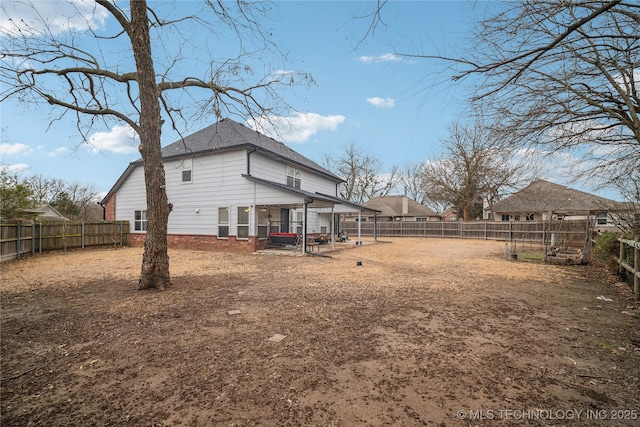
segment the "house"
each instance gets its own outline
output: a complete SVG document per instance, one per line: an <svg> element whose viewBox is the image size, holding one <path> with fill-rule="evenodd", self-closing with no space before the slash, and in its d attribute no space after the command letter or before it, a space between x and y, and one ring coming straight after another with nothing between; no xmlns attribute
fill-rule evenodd
<svg viewBox="0 0 640 427"><path fill-rule="evenodd" d="M458 216L458 212L456 207L449 207L439 214L439 216L441 220L446 222L457 221L459 220Z"/></svg>
<svg viewBox="0 0 640 427"><path fill-rule="evenodd" d="M496 221L541 221L562 219L567 220L582 220L595 217L596 225L605 226L610 223L620 204L612 200L543 180L535 180L529 186L518 192L493 205L493 216Z"/></svg>
<svg viewBox="0 0 640 427"><path fill-rule="evenodd" d="M406 196L395 195L391 196L376 197L364 203L364 206L379 212L376 216L378 221L414 221L418 222L435 221L441 221L440 216L429 208ZM357 217L351 216L349 220L354 220L369 221L375 219L370 216Z"/></svg>
<svg viewBox="0 0 640 427"><path fill-rule="evenodd" d="M201 249L216 249L223 248L253 251L261 248L270 233L279 232L295 233L304 237L304 251L308 236L322 235L328 238L335 234L335 217L341 213L371 212L368 208L337 198L338 186L345 181L282 143L229 119L224 119L163 148L162 153L165 169L167 195L173 207L168 221L168 243L170 247ZM146 196L142 163L141 159L131 163L101 202L105 209L105 220L126 220L130 222L130 243L142 245L146 229Z"/></svg>
<svg viewBox="0 0 640 427"><path fill-rule="evenodd" d="M26 209L25 212L27 215L35 217L35 222L66 222L70 220L62 215L55 209L47 203L37 205L34 209Z"/></svg>

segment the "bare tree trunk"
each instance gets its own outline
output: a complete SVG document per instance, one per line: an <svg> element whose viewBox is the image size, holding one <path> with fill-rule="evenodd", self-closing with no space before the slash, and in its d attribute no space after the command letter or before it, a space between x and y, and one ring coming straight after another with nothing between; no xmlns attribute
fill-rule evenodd
<svg viewBox="0 0 640 427"><path fill-rule="evenodd" d="M137 78L140 94L140 143L139 150L142 156L146 188L147 210L147 229L141 273L137 289L159 288L164 289L170 285L169 262L167 247L167 225L171 206L168 202L165 186L165 175L161 152L161 124L160 107L155 80L155 72L152 59L146 0L131 0L130 4L131 12L131 39L137 70Z"/></svg>

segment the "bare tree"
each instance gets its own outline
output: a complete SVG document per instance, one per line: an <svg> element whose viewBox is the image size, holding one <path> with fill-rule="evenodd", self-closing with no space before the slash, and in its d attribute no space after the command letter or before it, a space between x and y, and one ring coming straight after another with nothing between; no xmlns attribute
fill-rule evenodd
<svg viewBox="0 0 640 427"><path fill-rule="evenodd" d="M254 116L275 112L265 108L265 102L279 99L275 90L278 84L292 85L293 77L288 73L278 73L267 66L261 72L254 67L266 64L268 52L279 58L283 57L257 24L268 11L263 3L205 1L202 5L204 9L185 16L174 16L178 10L192 10L194 4L179 7L167 2L154 3L152 9L145 0L132 0L127 4L105 0L97 0L90 11L77 9L66 22L59 14L52 21L38 11L48 2L3 2L1 6L4 16L17 16L13 8L30 7L34 20L9 21L3 28L0 79L3 85L0 101L13 97L23 101L49 104L62 114L76 114L79 129L86 142L89 131L97 124L125 123L137 133L144 170L148 222L141 273L137 288L165 288L170 285L169 262L167 251L167 223L172 207L165 190L165 175L161 152L161 133L163 122L167 119L175 130L182 131L194 119L213 114L220 117L231 113ZM207 69L200 75L192 76L193 69ZM107 21L112 25L101 27L98 22ZM76 8L86 7L86 3L76 3Z"/></svg>
<svg viewBox="0 0 640 427"><path fill-rule="evenodd" d="M424 171L424 162L412 162L405 165L400 176L400 180L404 188L405 194L419 203L424 205L427 201L426 192L426 187Z"/></svg>
<svg viewBox="0 0 640 427"><path fill-rule="evenodd" d="M512 151L506 148L501 140L495 138L488 127L477 121L467 126L457 122L451 126L449 138L444 141L445 153L439 157L426 162L422 168L426 199L440 206L445 205L457 207L461 210L465 221L470 220L475 212L475 206L482 205L483 198L489 200L490 204L504 196L505 192L517 187L529 170L524 169L521 163L516 161Z"/></svg>
<svg viewBox="0 0 640 427"><path fill-rule="evenodd" d="M383 172L383 165L381 161L357 148L353 142L343 148L343 152L340 157L334 158L329 155L325 155L324 166L347 181L341 186L340 192L340 196L345 199L357 203L363 203L375 197L380 197L388 195L395 187L400 179L397 166L392 166L391 170L387 172Z"/></svg>
<svg viewBox="0 0 640 427"><path fill-rule="evenodd" d="M476 99L481 100L485 110L502 119L497 123L502 132L511 136L514 144L535 147L544 151L564 150L581 159L580 169L575 172L581 178L593 181L595 174L604 185L612 182L611 178L640 168L640 100L638 89L640 74L640 5L635 1L572 1L530 0L513 4L481 23L475 35L478 42L468 63L478 64L462 75L479 74L483 79Z"/></svg>

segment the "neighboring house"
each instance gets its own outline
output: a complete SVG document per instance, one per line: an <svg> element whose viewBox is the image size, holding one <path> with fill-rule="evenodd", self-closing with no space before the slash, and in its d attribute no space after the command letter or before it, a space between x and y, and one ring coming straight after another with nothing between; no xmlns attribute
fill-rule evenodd
<svg viewBox="0 0 640 427"><path fill-rule="evenodd" d="M441 221L448 221L446 222L454 221L458 221L458 216L457 209L454 207L450 207L445 210L439 214Z"/></svg>
<svg viewBox="0 0 640 427"><path fill-rule="evenodd" d="M270 232L294 232L306 237L313 235L324 235L328 237L335 234L335 216L341 213L370 212L366 207L337 198L338 185L345 181L282 143L229 119L223 120L162 148L166 178L166 189L169 201L173 205L168 224L168 240L170 247L213 249L221 247L254 251L260 248ZM146 228L146 194L141 159L131 163L102 201L106 220L128 220L130 224L130 244L143 244Z"/></svg>
<svg viewBox="0 0 640 427"><path fill-rule="evenodd" d="M596 225L605 226L611 223L612 217L617 211L620 206L619 202L608 199L543 180L536 180L522 190L493 205L494 217L496 221L540 221L562 219L567 220L595 218Z"/></svg>
<svg viewBox="0 0 640 427"><path fill-rule="evenodd" d="M395 196L388 196L372 198L363 205L380 213L375 216L350 216L348 220L372 221L376 216L378 221L414 221L418 222L437 221L441 220L440 216L427 207L408 197L399 195Z"/></svg>
<svg viewBox="0 0 640 427"><path fill-rule="evenodd" d="M65 222L70 220L62 215L55 209L45 202L44 204L38 204L35 208L25 210L25 213L36 218L33 220L36 222Z"/></svg>

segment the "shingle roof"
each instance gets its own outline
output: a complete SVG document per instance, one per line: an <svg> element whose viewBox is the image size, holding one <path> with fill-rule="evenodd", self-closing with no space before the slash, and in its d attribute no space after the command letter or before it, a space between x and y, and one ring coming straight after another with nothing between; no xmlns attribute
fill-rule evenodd
<svg viewBox="0 0 640 427"><path fill-rule="evenodd" d="M385 196L371 199L364 204L367 207L381 211L381 216L403 216L418 217L439 216L435 212L412 199L407 198L407 204L408 212L403 214L403 199L407 196Z"/></svg>
<svg viewBox="0 0 640 427"><path fill-rule="evenodd" d="M162 157L166 160L176 157L215 152L246 147L256 148L273 156L307 168L341 182L342 179L316 163L293 150L281 142L260 133L230 119L226 118L217 122L167 146L162 149Z"/></svg>
<svg viewBox="0 0 640 427"><path fill-rule="evenodd" d="M164 147L161 152L164 160L168 160L185 156L198 155L243 148L253 148L269 155L316 172L338 182L344 182L344 180L311 160L296 152L282 143L244 126L230 119L225 118L178 141ZM130 163L130 164L100 203L105 203L127 178L135 168L142 165L142 158Z"/></svg>
<svg viewBox="0 0 640 427"><path fill-rule="evenodd" d="M493 207L494 212L546 212L553 211L557 213L576 213L610 209L618 203L612 200L543 180L536 180L524 189L497 203Z"/></svg>

